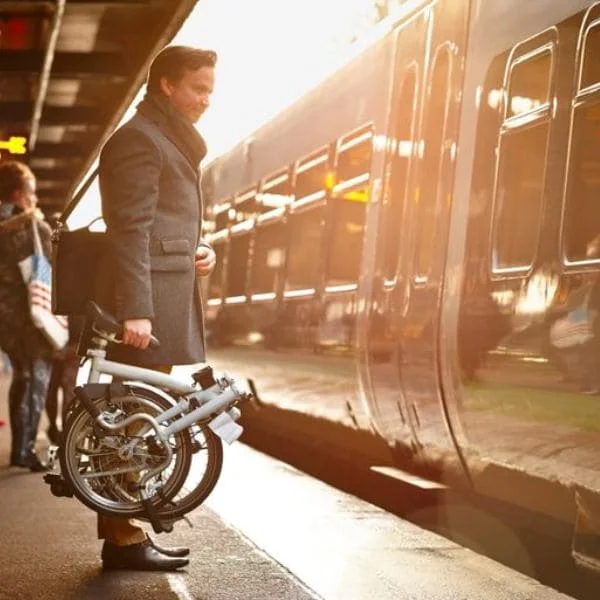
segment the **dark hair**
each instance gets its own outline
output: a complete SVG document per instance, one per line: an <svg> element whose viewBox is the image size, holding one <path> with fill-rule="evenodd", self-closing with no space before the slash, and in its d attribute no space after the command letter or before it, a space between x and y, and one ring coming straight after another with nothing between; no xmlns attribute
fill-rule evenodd
<svg viewBox="0 0 600 600"><path fill-rule="evenodd" d="M214 67L217 60L217 55L214 51L194 48L186 46L170 46L165 48L155 56L150 66L147 83L148 91L155 93L160 92L160 80L164 77L171 82L176 82L180 80L186 70L197 70L203 67Z"/></svg>
<svg viewBox="0 0 600 600"><path fill-rule="evenodd" d="M29 167L23 163L12 160L0 162L0 201L10 201L14 192L24 190L27 183L35 183L35 176Z"/></svg>

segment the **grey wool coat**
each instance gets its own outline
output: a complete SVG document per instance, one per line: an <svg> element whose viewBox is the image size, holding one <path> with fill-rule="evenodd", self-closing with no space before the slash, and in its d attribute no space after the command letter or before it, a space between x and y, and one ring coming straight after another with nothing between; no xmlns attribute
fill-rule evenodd
<svg viewBox="0 0 600 600"><path fill-rule="evenodd" d="M108 355L114 360L144 366L151 366L198 363L205 361L205 346L201 297L195 273L194 259L197 246L205 243L200 240L202 208L199 167L195 168L179 149L167 128L139 113L114 132L102 149L99 166L99 176L103 215L107 227L108 251L101 262L97 284L96 298L99 304L114 314L119 321L136 318L150 318L154 334L160 340L160 348L142 351L127 345L114 345Z"/></svg>

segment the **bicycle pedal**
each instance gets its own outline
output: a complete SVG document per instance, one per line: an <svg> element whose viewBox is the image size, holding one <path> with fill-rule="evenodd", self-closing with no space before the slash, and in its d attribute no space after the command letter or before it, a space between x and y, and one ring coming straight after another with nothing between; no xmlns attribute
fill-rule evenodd
<svg viewBox="0 0 600 600"><path fill-rule="evenodd" d="M47 450L47 457L46 464L49 470L53 470L57 460L58 456L58 446L51 444Z"/></svg>

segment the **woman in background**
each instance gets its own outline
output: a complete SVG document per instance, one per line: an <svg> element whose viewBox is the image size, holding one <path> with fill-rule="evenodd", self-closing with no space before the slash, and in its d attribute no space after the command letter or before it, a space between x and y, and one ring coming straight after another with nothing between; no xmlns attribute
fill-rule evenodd
<svg viewBox="0 0 600 600"><path fill-rule="evenodd" d="M51 244L51 230L36 207L37 203L35 177L27 166L17 161L0 162L0 348L8 355L12 368L12 380L9 392L9 413L12 439L10 465L29 469L33 471L42 471L46 468L39 460L35 452L35 444L40 419L44 406L51 370L52 348L33 323L30 314L27 288L19 268L19 262L34 253L32 224L36 222L45 254L50 256Z"/></svg>

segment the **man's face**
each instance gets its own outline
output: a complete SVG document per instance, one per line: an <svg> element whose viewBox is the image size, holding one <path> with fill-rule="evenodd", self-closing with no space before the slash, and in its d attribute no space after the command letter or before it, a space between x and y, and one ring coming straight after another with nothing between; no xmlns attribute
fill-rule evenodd
<svg viewBox="0 0 600 600"><path fill-rule="evenodd" d="M183 76L177 81L173 82L164 77L161 80L161 89L173 105L192 123L196 123L209 105L209 99L214 87L214 68L206 66L196 70L185 70Z"/></svg>

